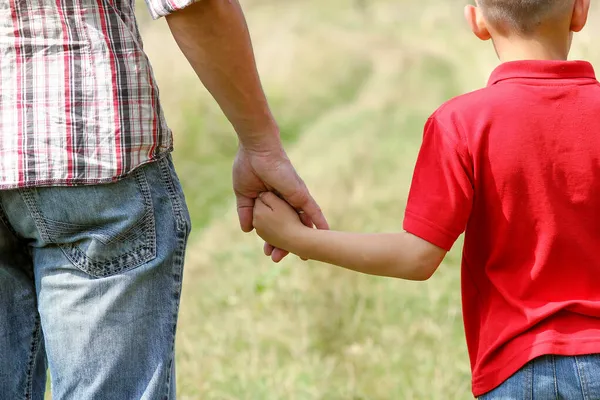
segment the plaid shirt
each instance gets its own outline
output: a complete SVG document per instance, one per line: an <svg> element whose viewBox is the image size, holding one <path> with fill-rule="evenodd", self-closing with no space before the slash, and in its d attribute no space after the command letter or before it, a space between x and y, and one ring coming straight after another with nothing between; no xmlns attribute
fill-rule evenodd
<svg viewBox="0 0 600 400"><path fill-rule="evenodd" d="M90 184L114 181L128 174L131 170L172 150L172 134L165 121L159 100L158 90L148 58L144 53L134 14L134 0L0 0L0 189L36 186ZM154 20L186 6L197 0L145 0Z"/></svg>

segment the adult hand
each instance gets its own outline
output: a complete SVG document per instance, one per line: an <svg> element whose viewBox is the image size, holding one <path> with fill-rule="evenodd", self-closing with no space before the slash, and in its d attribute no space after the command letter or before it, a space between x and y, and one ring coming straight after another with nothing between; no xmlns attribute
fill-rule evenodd
<svg viewBox="0 0 600 400"><path fill-rule="evenodd" d="M254 229L253 224L253 216L254 204L260 193L268 191L273 192L289 203L300 215L302 222L307 226L311 227L315 226L319 229L329 229L328 224L320 208L309 192L305 184L298 175L282 147L280 142L260 150L249 149L240 144L233 168L233 182L237 203L237 208L241 229L245 232L250 232ZM265 247L265 254L270 255L274 262L280 262L288 253L280 249L276 249L266 242Z"/></svg>

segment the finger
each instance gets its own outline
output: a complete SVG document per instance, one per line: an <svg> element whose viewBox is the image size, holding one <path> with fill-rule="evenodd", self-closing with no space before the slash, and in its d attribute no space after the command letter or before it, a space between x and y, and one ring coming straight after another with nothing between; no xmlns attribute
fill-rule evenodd
<svg viewBox="0 0 600 400"><path fill-rule="evenodd" d="M273 210L277 203L277 202L282 201L282 200L278 198L276 194L269 192L264 192L259 194L259 198L265 205Z"/></svg>
<svg viewBox="0 0 600 400"><path fill-rule="evenodd" d="M267 211L272 211L272 209L267 205L259 199L255 200L254 211L256 213L260 212L263 213Z"/></svg>
<svg viewBox="0 0 600 400"><path fill-rule="evenodd" d="M300 211L299 214L300 219L304 225L310 228L314 228L313 223L311 219L304 211Z"/></svg>
<svg viewBox="0 0 600 400"><path fill-rule="evenodd" d="M314 199L311 196L306 205L302 209L305 213L311 220L318 229L325 230L329 230L329 225L322 211Z"/></svg>
<svg viewBox="0 0 600 400"><path fill-rule="evenodd" d="M329 226L325 217L322 211L314 199L309 193L307 188L304 185L300 192L286 199L290 204L298 210L302 210L311 220L318 229L328 230Z"/></svg>
<svg viewBox="0 0 600 400"><path fill-rule="evenodd" d="M289 252L276 248L275 248L271 256L273 262L278 263L282 261L289 253Z"/></svg>
<svg viewBox="0 0 600 400"><path fill-rule="evenodd" d="M264 247L264 252L266 256L270 256L272 255L275 248L271 245L269 243L265 242Z"/></svg>
<svg viewBox="0 0 600 400"><path fill-rule="evenodd" d="M247 233L253 231L253 212L255 200L253 199L236 193L236 197L237 209L239 220L240 226L243 231Z"/></svg>

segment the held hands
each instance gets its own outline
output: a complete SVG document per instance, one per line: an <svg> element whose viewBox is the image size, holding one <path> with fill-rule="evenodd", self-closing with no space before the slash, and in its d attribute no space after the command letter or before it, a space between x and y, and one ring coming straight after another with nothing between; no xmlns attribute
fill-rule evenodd
<svg viewBox="0 0 600 400"><path fill-rule="evenodd" d="M300 221L305 225L311 228L315 226L319 229L329 229L328 224L320 208L295 170L278 140L274 140L260 146L260 151L240 145L233 169L233 180L239 218L241 227L244 232L250 232L254 229L253 216L255 203L260 203L258 197L260 193L272 191L276 192L289 204L288 209L292 209L295 219ZM265 254L270 255L275 262L281 261L288 253L274 243L266 241L265 246ZM276 205L283 201L273 194L273 201ZM267 196L265 201L271 202L271 196ZM293 209L302 211L299 216Z"/></svg>
<svg viewBox="0 0 600 400"><path fill-rule="evenodd" d="M259 198L254 205L253 224L258 234L261 238L275 247L287 251L291 251L294 246L294 242L303 229L308 229L303 223L295 210L287 203L272 193L268 192L260 194Z"/></svg>

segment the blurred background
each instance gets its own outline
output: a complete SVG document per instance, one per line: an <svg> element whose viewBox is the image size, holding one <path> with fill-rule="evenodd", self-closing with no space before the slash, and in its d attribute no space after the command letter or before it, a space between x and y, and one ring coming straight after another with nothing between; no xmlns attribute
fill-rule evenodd
<svg viewBox="0 0 600 400"><path fill-rule="evenodd" d="M253 235L243 235L238 228L231 185L230 170L237 143L233 131L174 44L164 21L151 21L141 0L137 11L146 47L155 69L168 121L175 132L175 158L195 225L189 249L178 337L177 369L180 399L310 400L470 399L470 370L460 315L460 242L433 279L425 284L367 277L316 263L304 263L291 257L276 267L262 255L262 243ZM497 61L491 44L478 42L467 29L462 15L464 0L241 0L247 15L264 86L282 131L288 153L327 215L333 229L374 232L402 230L403 211L425 120L436 108L451 97L484 86ZM588 59L600 67L600 54L592 38L600 36L600 15L594 7L589 27L577 37L572 58Z"/></svg>

